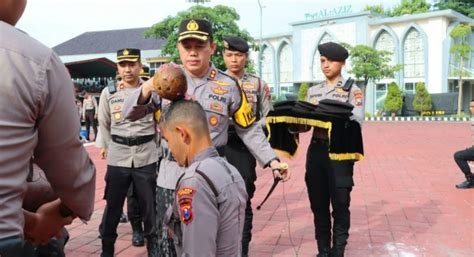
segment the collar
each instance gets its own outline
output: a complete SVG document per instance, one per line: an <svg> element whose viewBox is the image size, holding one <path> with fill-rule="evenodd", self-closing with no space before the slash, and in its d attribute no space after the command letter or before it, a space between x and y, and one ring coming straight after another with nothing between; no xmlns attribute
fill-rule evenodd
<svg viewBox="0 0 474 257"><path fill-rule="evenodd" d="M197 154L195 156L189 165L189 166L194 163L197 162L199 162L210 157L218 157L219 155L215 147L214 146L210 146L212 147L207 148L204 150L203 150Z"/></svg>

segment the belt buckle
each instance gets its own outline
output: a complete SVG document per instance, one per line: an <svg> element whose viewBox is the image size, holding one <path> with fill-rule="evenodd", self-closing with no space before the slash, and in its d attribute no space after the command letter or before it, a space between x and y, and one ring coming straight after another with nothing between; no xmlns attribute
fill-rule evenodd
<svg viewBox="0 0 474 257"><path fill-rule="evenodd" d="M128 140L128 144L131 145L138 145L138 137L129 137Z"/></svg>

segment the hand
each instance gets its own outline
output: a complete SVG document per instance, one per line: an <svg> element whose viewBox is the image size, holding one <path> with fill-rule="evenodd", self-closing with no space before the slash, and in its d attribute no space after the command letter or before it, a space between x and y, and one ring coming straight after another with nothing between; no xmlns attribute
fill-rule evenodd
<svg viewBox="0 0 474 257"><path fill-rule="evenodd" d="M138 103L142 105L147 103L149 100L153 91L155 91L154 84L153 86L153 81L154 77L152 77L152 78L146 81L142 84L142 88L140 96L138 100Z"/></svg>
<svg viewBox="0 0 474 257"><path fill-rule="evenodd" d="M97 119L98 118L98 114L96 112L94 115L94 119Z"/></svg>
<svg viewBox="0 0 474 257"><path fill-rule="evenodd" d="M290 171L288 169L288 164L286 163L281 163L277 160L273 160L270 164L270 166L272 169L274 177L278 177L282 179L284 183L290 179L291 175Z"/></svg>
<svg viewBox="0 0 474 257"><path fill-rule="evenodd" d="M59 199L52 202L47 203L43 205L38 209L36 213L30 213L25 211L25 222L24 233L27 239L31 241L34 244L47 244L50 238L55 237L60 237L62 227L71 224L74 218L70 216L65 218L61 217L60 212L61 201Z"/></svg>
<svg viewBox="0 0 474 257"><path fill-rule="evenodd" d="M105 148L101 148L100 151L100 155L101 159L106 159L107 157L107 149Z"/></svg>

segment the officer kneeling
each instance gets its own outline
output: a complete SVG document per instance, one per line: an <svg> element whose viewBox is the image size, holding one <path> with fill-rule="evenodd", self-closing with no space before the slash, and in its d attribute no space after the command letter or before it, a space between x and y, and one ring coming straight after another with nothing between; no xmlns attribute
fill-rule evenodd
<svg viewBox="0 0 474 257"><path fill-rule="evenodd" d="M179 165L186 167L185 173L178 179L174 204L169 208L165 218L165 223L173 236L178 256L241 256L241 240L247 195L244 181L238 171L219 155L210 138L207 122L206 115L199 103L185 100L180 100L172 104L167 112L163 116L159 126L163 139L167 141L170 151Z"/></svg>

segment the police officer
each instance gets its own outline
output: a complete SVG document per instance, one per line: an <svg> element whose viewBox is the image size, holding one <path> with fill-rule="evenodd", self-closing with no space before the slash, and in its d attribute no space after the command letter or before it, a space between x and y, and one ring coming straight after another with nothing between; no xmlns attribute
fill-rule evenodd
<svg viewBox="0 0 474 257"><path fill-rule="evenodd" d="M305 181L306 183L312 211L314 216L315 232L319 252L318 257L342 257L349 237L350 217L350 193L354 184L353 179L353 168L354 162L350 160L343 161L330 159L328 149L328 131L314 127L313 136L307 152ZM336 43L330 42L317 46L320 53L320 64L326 80L321 83L311 87L307 90L306 101L316 104L323 99L331 99L350 103L354 106L352 118L361 124L364 118L363 101L362 91L355 85L349 86L345 85L346 80L340 75L348 55L347 49ZM331 221L330 204L332 208L333 223ZM331 235L332 237L332 248L331 245Z"/></svg>
<svg viewBox="0 0 474 257"><path fill-rule="evenodd" d="M237 81L230 76L219 70L209 61L216 48L212 35L212 25L205 19L185 19L180 23L177 47L179 51L187 81L187 96L201 104L206 113L211 138L220 155L224 155L226 145L228 138L227 133L231 117L234 120L236 132L256 158L262 167L272 167L275 176L283 176L285 182L289 177L289 173L284 169L279 173L280 163L278 158L267 141L262 129L255 121L255 117L244 93L240 88ZM161 100L154 91L152 79L143 84L140 90L136 90L124 105L124 113L132 120L137 119L160 108ZM164 159L160 164L157 185L164 190L162 195L159 191L157 196L164 195L171 196L167 198L168 204L172 203L172 192L175 188L177 179L182 172L171 157L164 152ZM166 233L160 233L164 236L160 240L164 245L168 241ZM158 219L160 219L160 210L158 210ZM171 173L171 169L176 170Z"/></svg>
<svg viewBox="0 0 474 257"><path fill-rule="evenodd" d="M130 93L143 82L139 79L139 74L142 67L140 57L140 50L128 48L117 51L117 66L122 82L118 88L115 84L111 84L102 91L99 107L99 119L100 131L107 150L107 164L105 199L107 204L102 219L100 227L100 233L102 240L102 257L114 256L114 244L117 237L117 229L123 204L130 185L134 185L134 194L137 198L144 225L144 235L147 239L147 248L149 256L153 253L155 205L154 204L156 169L158 158L157 146L155 132L155 124L152 113L134 122L124 119L122 112L123 103Z"/></svg>
<svg viewBox="0 0 474 257"><path fill-rule="evenodd" d="M21 253L26 238L37 244L45 244L61 230L63 226L71 223L73 215L89 221L94 208L95 182L95 168L79 138L79 127L77 123L78 112L75 105L71 79L63 63L53 51L14 27L24 11L26 4L26 0L0 0L0 75L2 79L0 90L0 149L1 162L0 169L0 256L5 257L26 256ZM22 205L26 192L30 158L35 155L35 162L45 173L49 183L59 199L40 206L35 213L22 210Z"/></svg>
<svg viewBox="0 0 474 257"><path fill-rule="evenodd" d="M226 73L232 76L238 81L241 88L245 93L255 115L257 121L264 130L265 128L265 117L272 108L270 91L268 85L258 77L252 74L245 72L245 67L249 53L249 44L243 39L236 36L228 36L223 38L224 47L223 58L227 69ZM242 242L242 252L243 256L247 256L250 242L252 237L251 233L253 216L251 201L255 192L256 170L256 160L235 132L235 129L232 125L229 130L229 134L228 143L226 147L226 157L230 164L236 167L244 179L248 196Z"/></svg>
<svg viewBox="0 0 474 257"><path fill-rule="evenodd" d="M220 157L209 136L206 114L199 104L192 101L183 100L172 103L160 125L161 136L168 142L169 149L179 165L187 168L177 183L175 200L165 219L167 224L173 231L174 239L178 256L221 256L225 257L240 256L240 242L242 233L245 204L247 197L244 181L236 169L227 162L224 158Z"/></svg>
<svg viewBox="0 0 474 257"><path fill-rule="evenodd" d="M97 111L98 107L96 98L90 93L91 92L86 91L83 102L82 111L82 117L85 122L86 130L87 131L86 136L86 140L89 141L90 139L90 128L92 124L92 126L94 133L94 141L96 140L98 131L97 130L97 125L95 120L97 119Z"/></svg>
<svg viewBox="0 0 474 257"><path fill-rule="evenodd" d="M145 65L143 65L141 70L139 76L142 81L146 81L150 79L149 67Z"/></svg>

